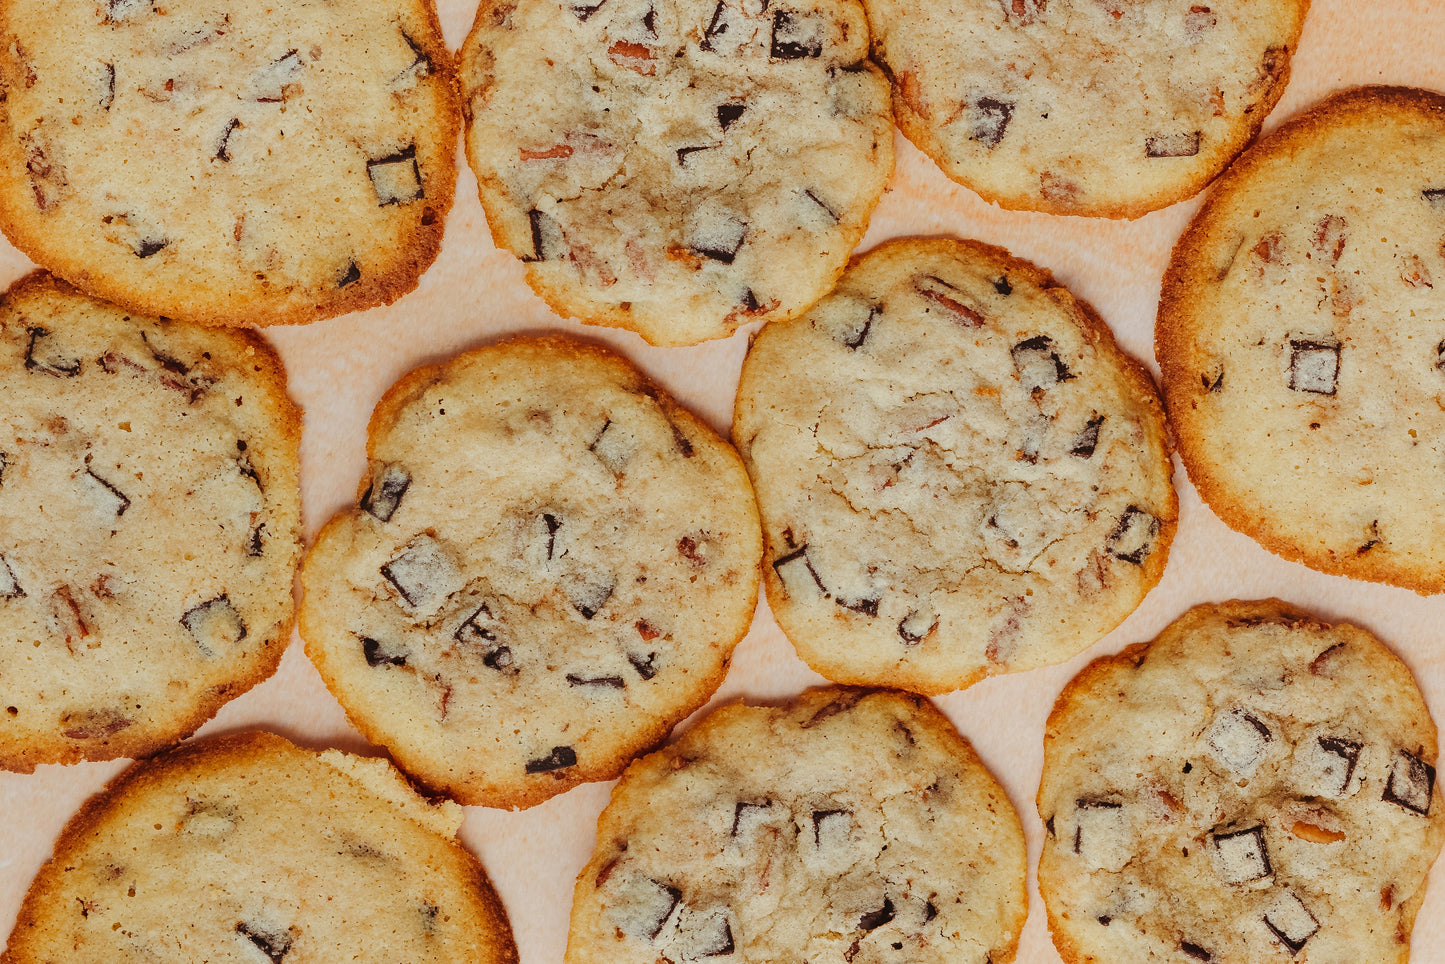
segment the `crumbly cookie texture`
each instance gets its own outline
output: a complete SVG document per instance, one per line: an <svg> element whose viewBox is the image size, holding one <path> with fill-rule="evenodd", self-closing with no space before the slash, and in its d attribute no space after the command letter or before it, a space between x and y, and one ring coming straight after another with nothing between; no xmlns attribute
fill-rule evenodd
<svg viewBox="0 0 1445 964"><path fill-rule="evenodd" d="M1217 185L1177 245L1163 285L1155 338L1166 401L1190 479L1220 518L1275 553L1325 572L1398 585L1424 593L1445 592L1445 521L1436 477L1445 454L1445 321L1433 283L1445 280L1441 243L1445 225L1445 97L1428 92L1378 86L1338 94L1281 128L1245 155Z"/></svg>
<svg viewBox="0 0 1445 964"><path fill-rule="evenodd" d="M460 57L464 103L468 118L467 150L495 242L527 262L527 280L554 310L589 323L627 328L658 345L686 345L729 335L743 323L793 317L826 293L846 264L893 167L893 147L887 80L868 59L868 24L856 0L485 0Z"/></svg>
<svg viewBox="0 0 1445 964"><path fill-rule="evenodd" d="M1309 0L978 0L864 0L872 24L875 59L890 72L898 126L952 178L1005 208L1131 219L1191 196L1213 179L1251 140L1282 93Z"/></svg>
<svg viewBox="0 0 1445 964"><path fill-rule="evenodd" d="M0 768L29 772L38 764L143 755L182 739L233 698L272 674L289 639L294 612L292 583L299 556L299 411L287 396L281 360L259 336L132 316L38 271L14 285L0 302L0 393L5 409L0 460Z"/></svg>
<svg viewBox="0 0 1445 964"><path fill-rule="evenodd" d="M822 964L870 964L897 960L1005 964L1013 960L1026 912L1024 839L1018 817L1003 791L952 725L928 700L901 692L830 689L811 690L783 707L726 706L701 721L672 746L630 766L599 819L596 850L576 886L565 962L762 962L806 960Z"/></svg>
<svg viewBox="0 0 1445 964"><path fill-rule="evenodd" d="M245 733L192 744L130 768L82 809L63 832L53 856L33 882L0 963L29 964L67 960L127 962L269 962L340 960L389 964L396 961L516 964L517 956L506 915L477 860L454 840L462 809L450 801L427 803L384 761L307 751L269 733Z"/></svg>
<svg viewBox="0 0 1445 964"><path fill-rule="evenodd" d="M460 122L454 70L430 0L264 3L226 0L81 0L59 4L38 0L5 0L0 5L0 226L18 249L76 286L134 311L216 325L258 325L304 322L394 301L411 290L436 256L455 187L455 145Z"/></svg>
<svg viewBox="0 0 1445 964"><path fill-rule="evenodd" d="M1162 407L1148 372L1118 349L1104 321L1041 269L990 245L950 240L909 240L887 243L858 260L830 296L803 319L764 328L744 363L732 433L756 486L767 544L764 572L769 602L779 623L808 665L837 682L893 685L931 694L961 688L988 676L1063 661L1100 638L1130 614L1162 574L1178 514Z"/></svg>
<svg viewBox="0 0 1445 964"><path fill-rule="evenodd" d="M371 465L356 508L342 512L324 528L304 566L301 629L309 655L356 725L414 777L469 804L527 807L584 781L614 778L632 757L664 740L673 725L703 704L721 682L734 646L747 632L757 600L761 536L752 491L734 449L611 352L560 338L514 340L415 371L387 392L373 416L368 447Z"/></svg>
<svg viewBox="0 0 1445 964"><path fill-rule="evenodd" d="M1095 661L1065 688L1048 722L1038 808L1047 828L1038 874L1056 947L1067 962L1171 961L1234 964L1297 960L1318 964L1408 961L1410 930L1423 899L1427 874L1445 839L1445 803L1436 784L1437 731L1409 669L1376 638L1350 624L1327 625L1277 600L1199 606L1186 613L1153 641Z"/></svg>

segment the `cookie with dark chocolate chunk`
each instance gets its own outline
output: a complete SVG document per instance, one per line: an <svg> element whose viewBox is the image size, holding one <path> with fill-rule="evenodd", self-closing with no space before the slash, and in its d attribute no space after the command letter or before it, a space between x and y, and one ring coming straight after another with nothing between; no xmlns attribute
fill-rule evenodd
<svg viewBox="0 0 1445 964"><path fill-rule="evenodd" d="M287 395L284 369L274 351L257 335L140 317L82 294L38 271L14 285L0 302L0 398L5 399L0 460L0 768L29 772L38 764L145 755L180 740L210 718L220 706L272 674L290 637L294 611L292 584L299 557L299 411Z"/></svg>
<svg viewBox="0 0 1445 964"><path fill-rule="evenodd" d="M393 302L411 290L437 255L456 180L455 145L460 123L455 74L431 0L287 4L201 0L167 4L141 0L86 0L58 5L40 0L2 0L0 9L0 228L23 253L84 291L142 313L215 325L299 323Z"/></svg>
<svg viewBox="0 0 1445 964"><path fill-rule="evenodd" d="M37 964L60 960L102 960L119 964L153 964L228 961L280 964L303 960L435 964L516 964L517 954L505 912L476 858L455 839L464 815L454 802L427 802L384 760L305 750L269 733L253 732L199 741L127 769L72 819L30 888L0 963Z"/></svg>
<svg viewBox="0 0 1445 964"><path fill-rule="evenodd" d="M1131 219L1196 194L1250 142L1283 92L1309 0L945 0L864 0L873 28L873 54L892 77L894 108L900 128L952 178L1005 208Z"/></svg>
<svg viewBox="0 0 1445 964"><path fill-rule="evenodd" d="M971 685L986 676L1061 662L1098 640L1129 615L1161 577L1178 516L1163 412L1151 378L1140 364L1119 351L1105 322L1040 268L987 244L949 240L906 240L887 243L857 260L835 290L802 319L769 325L758 334L743 366L732 433L756 486L767 542L764 576L773 614L806 663L831 680L939 693Z"/></svg>
<svg viewBox="0 0 1445 964"><path fill-rule="evenodd" d="M1200 961L1241 964L1270 960L1407 962L1412 925L1425 896L1426 877L1445 840L1445 800L1436 784L1437 732L1413 675L1397 656L1372 635L1350 624L1329 625L1276 600L1197 606L1153 640L1091 663L1064 689L1047 724L1038 808L1047 829L1038 874L1055 945L1066 962Z"/></svg>
<svg viewBox="0 0 1445 964"><path fill-rule="evenodd" d="M584 322L633 329L654 345L688 345L729 335L742 324L796 316L830 288L862 234L893 166L887 80L868 58L868 25L859 0L483 0L460 58L469 156L495 242L527 263L527 280L554 310Z"/></svg>
<svg viewBox="0 0 1445 964"><path fill-rule="evenodd" d="M611 778L707 700L722 680L733 648L749 629L757 598L761 536L755 504L742 464L733 448L610 351L556 337L510 341L414 371L387 392L371 419L368 472L356 508L341 512L322 530L304 566L301 628L308 654L357 727L421 783L473 805L527 807L583 782Z"/></svg>
<svg viewBox="0 0 1445 964"><path fill-rule="evenodd" d="M651 964L663 960L691 962L792 961L837 964L906 960L929 964L982 964L1013 961L1026 912L1024 838L1018 817L1003 790L949 720L927 699L898 691L812 689L783 706L724 706L698 722L673 745L629 766L598 821L596 849L575 887L565 964Z"/></svg>
<svg viewBox="0 0 1445 964"><path fill-rule="evenodd" d="M1445 95L1402 88L1367 87L1338 93L1278 129L1245 154L1216 185L1175 248L1163 283L1155 336L1166 401L1189 478L1220 519L1276 554L1324 572L1397 585L1424 594L1445 592L1445 515L1438 511L1440 464L1445 455L1445 318L1434 282L1445 284L1445 175Z"/></svg>

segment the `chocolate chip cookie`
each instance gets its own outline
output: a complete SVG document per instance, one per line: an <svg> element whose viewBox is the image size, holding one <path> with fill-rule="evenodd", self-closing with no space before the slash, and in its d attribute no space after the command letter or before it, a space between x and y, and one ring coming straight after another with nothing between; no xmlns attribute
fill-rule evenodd
<svg viewBox="0 0 1445 964"><path fill-rule="evenodd" d="M887 81L868 59L868 24L856 0L485 0L461 55L463 96L468 119L467 152L495 242L527 262L527 280L555 311L589 323L627 328L658 345L686 345L726 336L748 322L794 317L829 290L861 236L893 165Z"/></svg>
<svg viewBox="0 0 1445 964"><path fill-rule="evenodd" d="M265 4L251 0L81 0L60 4L37 0L5 0L0 5L0 228L22 252L81 289L139 312L206 323L257 325L304 322L394 301L411 290L436 256L455 185L455 141L460 124L455 75L431 1Z"/></svg>
<svg viewBox="0 0 1445 964"><path fill-rule="evenodd" d="M510 341L414 371L386 393L372 418L368 448L371 466L356 508L343 511L323 529L304 566L301 629L309 654L357 727L421 782L471 804L527 807L584 781L614 778L632 757L654 745L719 686L733 648L750 626L757 598L761 537L752 491L735 451L619 357L604 349L554 337Z"/></svg>
<svg viewBox="0 0 1445 964"><path fill-rule="evenodd" d="M898 126L952 178L1005 208L1130 219L1191 196L1213 179L1251 140L1282 93L1309 0L945 0L922 4L905 0L864 0L873 28L875 58L890 72Z"/></svg>
<svg viewBox="0 0 1445 964"><path fill-rule="evenodd" d="M1261 141L1220 180L1177 245L1163 283L1155 340L1166 400L1190 480L1221 519L1277 554L1325 572L1398 585L1424 593L1445 592L1445 514L1439 513L1439 468L1445 457L1445 321L1433 283L1445 280L1445 178L1436 172L1445 162L1445 97L1426 91L1375 87L1338 93Z"/></svg>
<svg viewBox="0 0 1445 964"><path fill-rule="evenodd" d="M803 319L770 325L758 335L743 367L732 434L755 482L766 535L765 585L775 617L806 663L835 682L895 685L931 694L961 688L988 676L1063 661L1099 639L1130 614L1161 575L1178 516L1162 409L1148 372L1118 349L1104 321L1041 269L988 244L939 239L892 241L859 258L835 291Z"/></svg>
<svg viewBox="0 0 1445 964"><path fill-rule="evenodd" d="M1200 606L1189 611L1153 641L1093 662L1065 688L1048 722L1038 808L1047 830L1038 875L1056 945L1066 962L1189 961L1242 964L1264 961L1407 962L1412 924L1424 897L1426 874L1445 840L1445 803L1436 784L1437 731L1409 669L1375 637L1349 624L1328 625L1276 600Z"/></svg>
<svg viewBox="0 0 1445 964"><path fill-rule="evenodd" d="M702 720L673 745L630 766L599 819L596 850L576 884L566 957L567 964L808 960L817 964L869 964L898 960L959 964L1012 962L1026 912L1024 839L1018 818L1005 794L952 724L927 699L903 693L829 688L810 691L781 707L725 706Z"/></svg>
<svg viewBox="0 0 1445 964"><path fill-rule="evenodd" d="M281 361L259 336L144 318L80 294L62 282L38 271L14 285L0 302L0 398L5 398L0 463L0 768L29 772L38 764L142 755L178 741L212 716L220 706L272 674L290 636L293 614L292 583L299 555L299 412L287 395Z"/></svg>
<svg viewBox="0 0 1445 964"><path fill-rule="evenodd" d="M505 913L477 860L454 839L463 817L455 802L424 802L387 762L328 751L316 754L268 733L244 733L189 745L131 767L73 817L27 895L2 960L5 964L34 964L62 960L103 960L117 963L226 961L281 964L286 961L427 962L515 964L517 956Z"/></svg>

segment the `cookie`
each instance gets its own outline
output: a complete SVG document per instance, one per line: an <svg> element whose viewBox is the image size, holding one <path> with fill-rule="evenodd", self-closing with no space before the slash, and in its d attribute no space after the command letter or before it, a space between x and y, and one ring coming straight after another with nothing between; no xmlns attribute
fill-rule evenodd
<svg viewBox="0 0 1445 964"><path fill-rule="evenodd" d="M895 113L901 130L951 178L1006 209L1132 219L1196 194L1251 141L1283 91L1309 0L1077 0L864 0L873 28L874 57L891 75Z"/></svg>
<svg viewBox="0 0 1445 964"><path fill-rule="evenodd" d="M828 291L863 232L893 166L887 81L868 59L868 26L859 0L483 0L461 55L463 101L468 120L467 151L494 240L527 263L527 280L555 311L594 324L628 328L656 345L687 345L726 336L748 322L794 317Z"/></svg>
<svg viewBox="0 0 1445 964"><path fill-rule="evenodd" d="M462 821L461 808L452 802L427 803L383 760L305 750L269 733L243 733L188 745L128 769L71 820L26 897L2 964L34 964L62 960L127 962L266 961L451 962L470 964L516 964L517 955L505 913L477 860L454 839Z"/></svg>
<svg viewBox="0 0 1445 964"><path fill-rule="evenodd" d="M216 325L298 323L392 302L411 290L436 256L455 185L455 143L460 124L455 75L431 1L264 4L256 0L80 0L59 4L36 0L0 1L0 227L19 250L80 289L138 312Z"/></svg>
<svg viewBox="0 0 1445 964"><path fill-rule="evenodd" d="M913 239L887 243L857 260L835 291L804 318L760 331L744 363L732 431L756 488L766 537L765 581L773 614L805 662L837 682L882 684L935 694L971 685L984 677L1063 661L1099 639L1130 614L1162 574L1178 515L1163 413L1151 379L1141 365L1119 351L1104 321L1042 269L979 242Z"/></svg>
<svg viewBox="0 0 1445 964"><path fill-rule="evenodd" d="M1424 898L1427 872L1445 840L1445 803L1436 784L1437 733L1413 676L1397 656L1367 632L1348 624L1328 625L1276 600L1197 606L1152 641L1094 661L1065 688L1048 721L1038 807L1047 832L1037 873L1056 947L1066 962L1176 961L1233 964L1297 960L1320 964L1408 961L1410 929Z"/></svg>
<svg viewBox="0 0 1445 964"><path fill-rule="evenodd" d="M272 674L289 639L294 612L292 586L299 548L299 411L287 396L282 361L259 336L133 316L37 271L19 282L0 300L0 398L7 399L0 441L0 729L0 768L30 773L36 765L143 755L180 740L210 718L220 706Z"/></svg>
<svg viewBox="0 0 1445 964"><path fill-rule="evenodd" d="M321 532L303 567L301 631L309 655L357 728L388 751L413 778L471 805L530 806L582 782L614 778L632 757L664 740L674 724L703 704L723 679L732 649L748 630L757 600L761 538L751 488L734 450L619 357L602 348L553 337L505 342L412 372L385 394L372 417L368 447L370 466L357 506L339 513Z"/></svg>
<svg viewBox="0 0 1445 964"><path fill-rule="evenodd" d="M896 692L819 689L780 707L724 706L695 725L677 743L630 766L599 819L596 850L576 884L565 964L674 961L809 961L818 964L867 964L898 960L960 964L1004 964L1013 960L1026 913L1025 848L1021 825L1005 793L945 716L924 698Z"/></svg>

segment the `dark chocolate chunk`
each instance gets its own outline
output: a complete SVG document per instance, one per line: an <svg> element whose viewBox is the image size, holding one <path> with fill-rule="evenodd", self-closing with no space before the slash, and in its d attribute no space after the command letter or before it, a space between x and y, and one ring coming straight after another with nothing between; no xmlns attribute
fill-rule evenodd
<svg viewBox="0 0 1445 964"><path fill-rule="evenodd" d="M556 534L562 524L555 515L548 513L543 513L541 517L547 531L546 557L549 561L554 558Z"/></svg>
<svg viewBox="0 0 1445 964"><path fill-rule="evenodd" d="M982 97L973 104L970 113L971 137L990 149L996 147L1005 136L1014 108L1013 103L990 97Z"/></svg>
<svg viewBox="0 0 1445 964"><path fill-rule="evenodd" d="M416 149L414 144L395 153L367 161L367 171L380 205L401 204L424 198L425 194L416 158Z"/></svg>
<svg viewBox="0 0 1445 964"><path fill-rule="evenodd" d="M1046 389L1075 377L1055 350L1053 340L1048 335L1040 335L1025 340L1013 346L1011 355L1020 380L1028 392Z"/></svg>
<svg viewBox="0 0 1445 964"><path fill-rule="evenodd" d="M841 596L837 596L834 601L844 608L857 613L871 617L877 617L881 598L874 598L846 599Z"/></svg>
<svg viewBox="0 0 1445 964"><path fill-rule="evenodd" d="M104 709L64 714L60 720L61 732L67 739L82 740L91 740L104 739L134 724L134 721L111 709Z"/></svg>
<svg viewBox="0 0 1445 964"><path fill-rule="evenodd" d="M141 259L150 258L168 246L168 239L161 238L145 237L138 240L133 248L134 254Z"/></svg>
<svg viewBox="0 0 1445 964"><path fill-rule="evenodd" d="M373 479L360 500L360 508L382 522L389 522L399 507L412 480L408 472L397 464L387 464L373 471Z"/></svg>
<svg viewBox="0 0 1445 964"><path fill-rule="evenodd" d="M1273 873L1262 824L1252 827L1226 833L1212 832L1211 839L1217 860L1216 865L1221 878L1228 884L1243 884L1270 877Z"/></svg>
<svg viewBox="0 0 1445 964"><path fill-rule="evenodd" d="M138 12L144 11L149 12L153 7L153 0L107 0L107 22L114 23L119 22Z"/></svg>
<svg viewBox="0 0 1445 964"><path fill-rule="evenodd" d="M72 377L80 374L82 367L81 359L61 355L49 342L51 334L46 328L32 327L27 330L29 337L24 365L27 370L63 377Z"/></svg>
<svg viewBox="0 0 1445 964"><path fill-rule="evenodd" d="M404 648L396 647L381 642L371 637L361 637L364 658L370 667L389 666L403 666L407 664L409 654Z"/></svg>
<svg viewBox="0 0 1445 964"><path fill-rule="evenodd" d="M1202 131L1188 132L1156 135L1147 137L1145 144L1145 155L1150 158L1170 158L1195 156L1199 153Z"/></svg>
<svg viewBox="0 0 1445 964"><path fill-rule="evenodd" d="M766 801L761 803L739 802L735 803L735 815L730 831L730 836L735 838L746 834L756 826L766 820L772 811L773 801Z"/></svg>
<svg viewBox="0 0 1445 964"><path fill-rule="evenodd" d="M239 442L238 447L244 452L233 461L233 463L241 476L250 479L258 488L262 488L260 478L248 454L244 454L245 442Z"/></svg>
<svg viewBox="0 0 1445 964"><path fill-rule="evenodd" d="M938 909L930 899L925 904L925 909L924 918L925 922L933 921L938 915Z"/></svg>
<svg viewBox="0 0 1445 964"><path fill-rule="evenodd" d="M615 576L598 572L575 578L566 585L565 590L568 600L575 610L589 621L606 605L615 588Z"/></svg>
<svg viewBox="0 0 1445 964"><path fill-rule="evenodd" d="M565 257L568 249L560 224L552 217L543 211L534 208L528 213L533 245L533 255L522 259L528 261L542 261L557 260Z"/></svg>
<svg viewBox="0 0 1445 964"><path fill-rule="evenodd" d="M675 446L682 455L686 458L691 458L694 454L694 449L692 443L676 424L672 424L672 432Z"/></svg>
<svg viewBox="0 0 1445 964"><path fill-rule="evenodd" d="M816 58L821 56L823 44L823 28L816 18L785 10L779 10L774 12L772 37L770 48L770 58L776 60Z"/></svg>
<svg viewBox="0 0 1445 964"><path fill-rule="evenodd" d="M497 641L498 637L495 628L500 624L493 616L487 603L484 602L464 620L453 634L454 639L461 643L473 645L485 645Z"/></svg>
<svg viewBox="0 0 1445 964"><path fill-rule="evenodd" d="M733 263L744 241L748 227L746 223L732 216L711 219L709 223L696 225L690 236L687 248L697 255L729 265Z"/></svg>
<svg viewBox="0 0 1445 964"><path fill-rule="evenodd" d="M689 922L685 935L685 942L680 956L687 961L710 957L728 956L734 953L735 945L729 919L726 914L716 914L700 922Z"/></svg>
<svg viewBox="0 0 1445 964"><path fill-rule="evenodd" d="M247 555L252 558L264 556L264 548L263 533L266 523L257 521L249 530L247 541Z"/></svg>
<svg viewBox="0 0 1445 964"><path fill-rule="evenodd" d="M1422 196L1435 210L1445 211L1445 187L1440 188L1428 188L1421 191Z"/></svg>
<svg viewBox="0 0 1445 964"><path fill-rule="evenodd" d="M3 484L5 470L8 465L9 459L8 455L4 452L0 452L0 484Z"/></svg>
<svg viewBox="0 0 1445 964"><path fill-rule="evenodd" d="M1179 947L1182 952L1195 959L1208 962L1213 960L1212 954L1202 947L1189 941L1181 940Z"/></svg>
<svg viewBox="0 0 1445 964"><path fill-rule="evenodd" d="M814 844L818 847L825 847L825 841L836 841L839 836L846 836L851 828L851 813L845 809L813 810L811 817L814 830Z"/></svg>
<svg viewBox="0 0 1445 964"><path fill-rule="evenodd" d="M1126 821L1122 803L1103 799L1081 798L1075 801L1075 829L1073 841L1073 853L1085 856L1101 866L1110 863L1114 852L1118 848Z"/></svg>
<svg viewBox="0 0 1445 964"><path fill-rule="evenodd" d="M598 687L620 689L625 689L627 683L621 676L609 676L587 677L574 673L568 673L565 678L571 687Z"/></svg>
<svg viewBox="0 0 1445 964"><path fill-rule="evenodd" d="M1332 796L1341 796L1347 791L1363 747L1362 742L1336 737L1320 737L1317 742L1320 749L1326 753L1340 758L1344 766L1325 765L1323 776L1331 781Z"/></svg>
<svg viewBox="0 0 1445 964"><path fill-rule="evenodd" d="M898 627L898 633L905 644L914 645L926 638L938 626L938 616L930 611L914 610L901 620Z"/></svg>
<svg viewBox="0 0 1445 964"><path fill-rule="evenodd" d="M213 653L220 652L220 644L232 646L247 638L247 627L227 596L223 594L193 607L182 615L181 621L204 652Z"/></svg>
<svg viewBox="0 0 1445 964"><path fill-rule="evenodd" d="M1332 396L1336 395L1337 383L1340 366L1341 345L1336 341L1290 340L1291 351L1288 386L1291 390Z"/></svg>
<svg viewBox="0 0 1445 964"><path fill-rule="evenodd" d="M396 590L409 606L418 607L430 603L459 577L455 564L446 551L434 538L422 534L398 555L380 568L381 574Z"/></svg>
<svg viewBox="0 0 1445 964"><path fill-rule="evenodd" d="M657 38L655 8L649 6L648 10L642 19L642 23L651 38Z"/></svg>
<svg viewBox="0 0 1445 964"><path fill-rule="evenodd" d="M264 103L278 103L284 100L286 86L294 82L305 66L296 49L292 49L272 63L262 68L252 75L251 81L254 100Z"/></svg>
<svg viewBox="0 0 1445 964"><path fill-rule="evenodd" d="M648 878L645 883L632 888L632 908L641 912L636 920L638 926L634 933L650 941L656 940L681 899L680 889Z"/></svg>
<svg viewBox="0 0 1445 964"><path fill-rule="evenodd" d="M360 280L361 274L359 266L356 261L351 260L337 283L337 288L344 288Z"/></svg>
<svg viewBox="0 0 1445 964"><path fill-rule="evenodd" d="M504 645L497 647L483 656L483 664L500 672L517 672L514 662L514 658L511 649Z"/></svg>
<svg viewBox="0 0 1445 964"><path fill-rule="evenodd" d="M576 765L577 761L575 750L567 746L555 746L548 756L527 761L525 765L525 773L532 774L551 772Z"/></svg>
<svg viewBox="0 0 1445 964"><path fill-rule="evenodd" d="M1204 388L1210 393L1217 393L1222 389L1224 378L1224 374L1222 368L1212 377L1207 374L1201 375L1201 381Z"/></svg>
<svg viewBox="0 0 1445 964"><path fill-rule="evenodd" d="M591 3L573 4L570 9L579 20L584 22L588 20L599 8L605 4L606 0L599 0L595 3Z"/></svg>
<svg viewBox="0 0 1445 964"><path fill-rule="evenodd" d="M927 275L915 279L914 286L916 291L925 298L944 309L949 315L952 322L966 328L981 327L985 322L985 317L977 310L964 302L966 297L960 289L933 275Z"/></svg>
<svg viewBox="0 0 1445 964"><path fill-rule="evenodd" d="M1436 370L1445 373L1445 340L1442 340L1436 347L1435 351L1436 355L1434 366Z"/></svg>
<svg viewBox="0 0 1445 964"><path fill-rule="evenodd" d="M1397 751L1382 797L1384 801L1391 802L1422 816L1428 816L1432 800L1436 769L1419 758L1405 751Z"/></svg>
<svg viewBox="0 0 1445 964"><path fill-rule="evenodd" d="M229 149L229 142L234 131L243 126L238 118L232 118L220 136L213 158L225 162L229 162L233 159Z"/></svg>
<svg viewBox="0 0 1445 964"><path fill-rule="evenodd" d="M1274 738L1267 724L1244 708L1236 708L1228 711L1217 713L1206 739L1219 760L1235 772L1245 772L1254 766L1265 753Z"/></svg>
<svg viewBox="0 0 1445 964"><path fill-rule="evenodd" d="M700 46L703 50L714 51L714 40L722 38L727 32L729 27L729 11L726 6L725 0L719 0L708 25L705 30Z"/></svg>
<svg viewBox="0 0 1445 964"><path fill-rule="evenodd" d="M860 919L859 926L863 931L871 931L891 921L894 917L895 910L891 898L885 895L882 906L878 910L865 913Z"/></svg>
<svg viewBox="0 0 1445 964"><path fill-rule="evenodd" d="M799 724L800 729L809 729L836 715L852 708L864 695L862 691L849 691L821 707L807 720Z"/></svg>
<svg viewBox="0 0 1445 964"><path fill-rule="evenodd" d="M1100 429L1105 419L1103 415L1096 414L1089 419L1084 428L1075 438L1070 449L1070 454L1085 459L1091 458L1095 451L1098 441Z"/></svg>
<svg viewBox="0 0 1445 964"><path fill-rule="evenodd" d="M656 662L659 653L651 652L644 656L639 654L631 653L626 654L628 661L643 680L651 680L657 675L658 669Z"/></svg>
<svg viewBox="0 0 1445 964"><path fill-rule="evenodd" d="M280 964L292 945L292 937L289 930L282 930L258 923L242 921L236 925L236 932L248 940L263 952L275 964Z"/></svg>
<svg viewBox="0 0 1445 964"><path fill-rule="evenodd" d="M85 475L90 481L91 488L90 493L95 501L102 506L104 511L112 512L117 518L123 515L131 503L130 499L112 484L94 473L88 466Z"/></svg>
<svg viewBox="0 0 1445 964"><path fill-rule="evenodd" d="M1135 506L1128 506L1106 542L1105 549L1112 557L1141 566L1152 552L1161 528L1161 522L1151 514Z"/></svg>
<svg viewBox="0 0 1445 964"><path fill-rule="evenodd" d="M997 293L1003 296L1008 296L1012 294L1013 288L1006 275L999 278L992 282Z"/></svg>
<svg viewBox="0 0 1445 964"><path fill-rule="evenodd" d="M103 85L104 91L98 105L104 110L109 111L114 102L115 90L115 66L111 63L102 64L104 81Z"/></svg>
<svg viewBox="0 0 1445 964"><path fill-rule="evenodd" d="M748 313L755 313L761 310L762 306L754 292L750 288L745 291L742 303L743 310Z"/></svg>
<svg viewBox="0 0 1445 964"><path fill-rule="evenodd" d="M744 114L746 108L744 103L735 102L718 105L716 112L719 125L725 131Z"/></svg>
<svg viewBox="0 0 1445 964"><path fill-rule="evenodd" d="M394 83L410 74L418 78L428 75L431 71L432 65L430 59L423 50L406 31L401 31L403 40L414 54L414 60L397 77L392 79Z"/></svg>
<svg viewBox="0 0 1445 964"><path fill-rule="evenodd" d="M1292 956L1297 955L1307 942L1319 929L1318 921L1298 897L1292 891L1281 891L1263 917L1264 924L1290 951Z"/></svg>
<svg viewBox="0 0 1445 964"><path fill-rule="evenodd" d="M0 554L0 599L23 598L26 594L9 562L4 556Z"/></svg>
<svg viewBox="0 0 1445 964"><path fill-rule="evenodd" d="M808 189L803 192L808 199L809 199L828 216L829 219L835 223L839 223L840 217L833 207L821 200L812 189Z"/></svg>
<svg viewBox="0 0 1445 964"><path fill-rule="evenodd" d="M808 545L805 544L792 552L774 561L773 568L789 594L793 595L805 588L807 584L801 573L805 571L817 589L825 598L829 595L826 589L808 556Z"/></svg>
<svg viewBox="0 0 1445 964"><path fill-rule="evenodd" d="M717 145L700 145L679 148L676 150L677 162L680 167L685 167L689 156L694 153L711 149Z"/></svg>
<svg viewBox="0 0 1445 964"><path fill-rule="evenodd" d="M868 314L863 320L861 325L855 329L844 333L843 344L851 349L855 350L861 347L868 337L873 321L882 313L880 308L868 305Z"/></svg>

